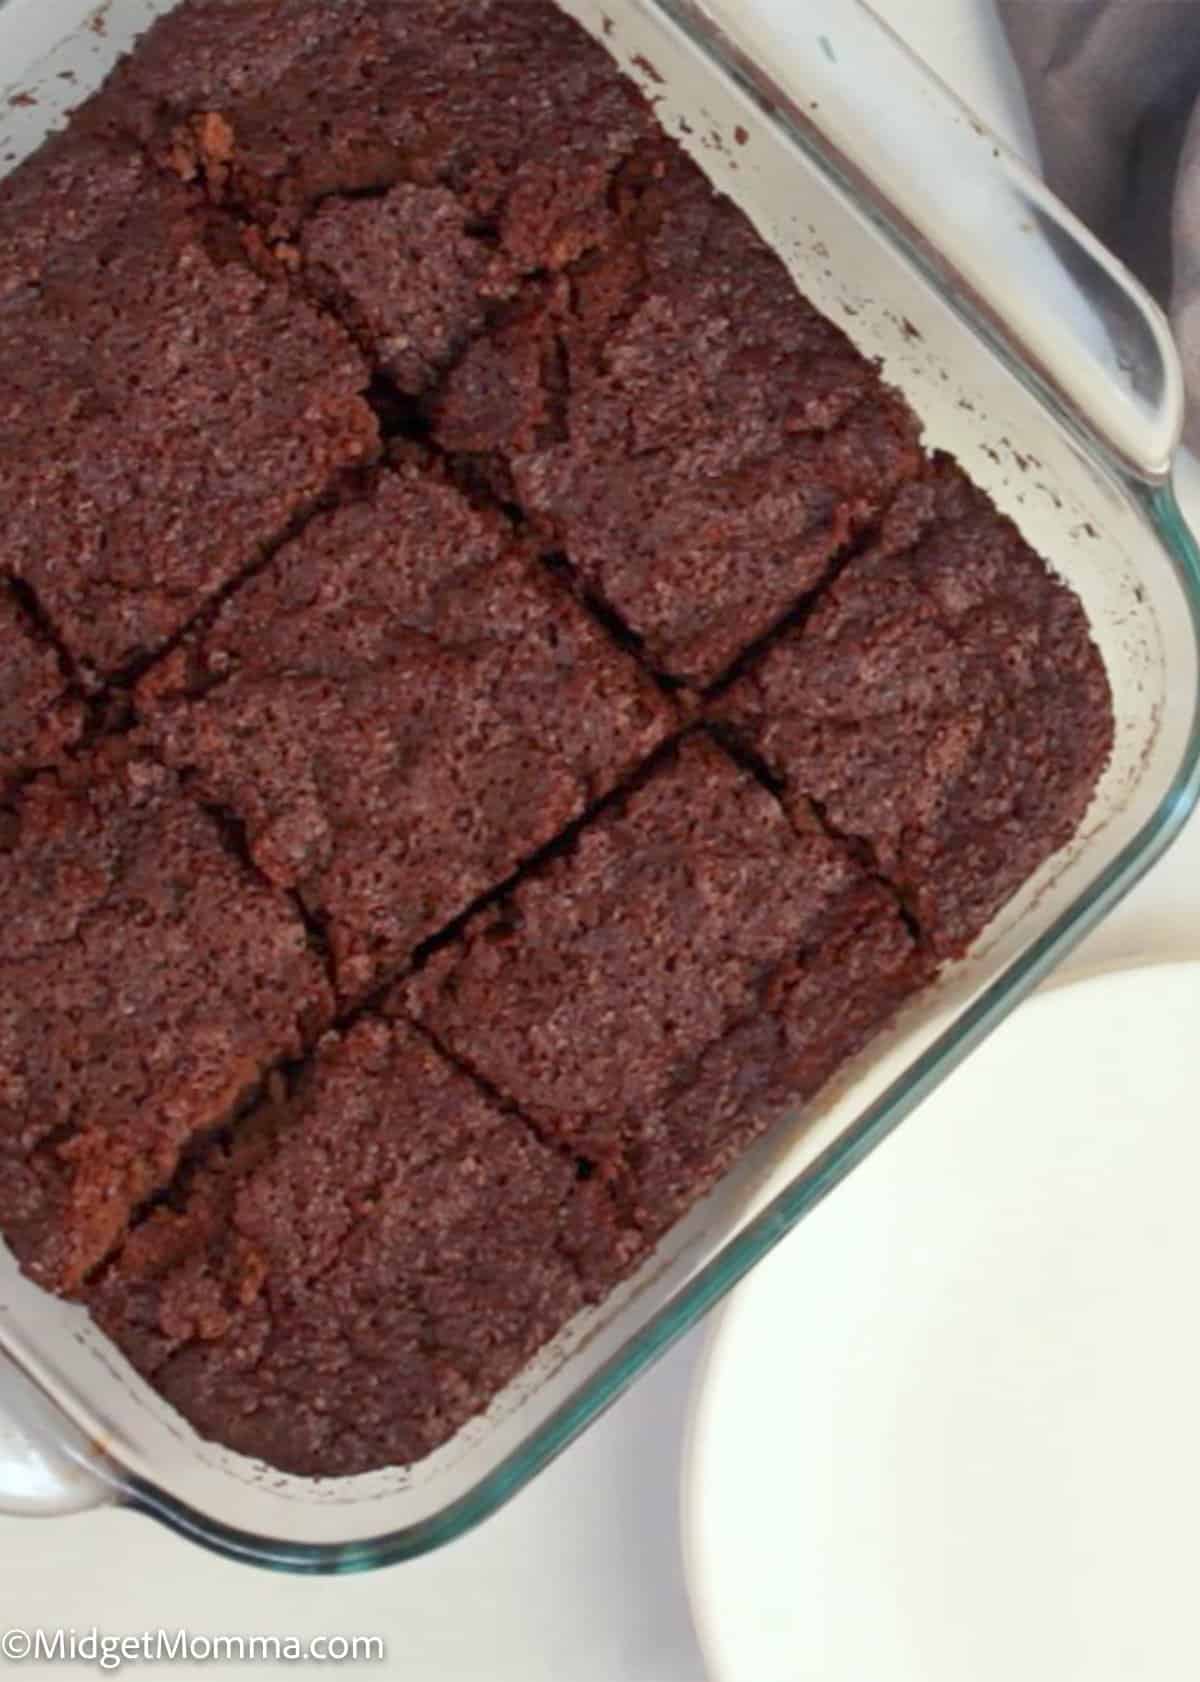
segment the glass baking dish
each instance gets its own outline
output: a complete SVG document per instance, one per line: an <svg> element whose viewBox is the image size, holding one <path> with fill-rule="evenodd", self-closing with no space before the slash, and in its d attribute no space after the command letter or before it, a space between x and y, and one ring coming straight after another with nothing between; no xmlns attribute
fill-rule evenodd
<svg viewBox="0 0 1200 1682"><path fill-rule="evenodd" d="M527 1483L707 1311L878 1144L1118 902L1178 835L1200 793L1200 559L1170 487L1184 404L1180 371L1163 318L1133 280L858 0L811 0L764 15L742 0L566 0L567 6L649 90L664 119L791 265L801 286L873 356L923 415L931 442L953 451L1079 592L1108 665L1118 712L1117 752L1081 834L999 917L967 959L948 972L807 1114L770 1134L619 1294L572 1325L483 1416L418 1467L324 1483L284 1477L202 1441L131 1372L79 1310L43 1296L0 1259L0 1507L44 1515L106 1502L133 1508L216 1550L255 1564L308 1572L356 1571L415 1556L464 1533ZM54 0L0 0L0 170L18 161L171 0Z"/></svg>

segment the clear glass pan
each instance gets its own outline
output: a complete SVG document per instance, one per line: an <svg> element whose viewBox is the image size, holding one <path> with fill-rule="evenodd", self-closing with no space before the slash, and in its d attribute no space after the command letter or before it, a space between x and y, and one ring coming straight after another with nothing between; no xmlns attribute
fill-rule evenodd
<svg viewBox="0 0 1200 1682"><path fill-rule="evenodd" d="M407 1471L322 1483L283 1477L201 1441L136 1378L79 1311L35 1292L0 1253L0 1505L22 1512L60 1512L103 1501L131 1506L228 1555L275 1568L315 1572L361 1570L418 1555L466 1531L522 1487L715 1304L1093 929L1174 840L1200 795L1200 556L1177 508L1169 477L1182 419L1182 379L1164 321L1133 280L858 0L806 0L770 30L739 0L567 0L567 7L649 86L664 119L791 265L802 288L888 369L926 421L929 440L954 452L1079 592L1108 665L1118 713L1117 754L1080 836L1002 914L975 949L805 1116L776 1130L681 1227L636 1280L569 1329L489 1411L431 1459ZM109 0L92 19L87 0L0 0L0 171L26 153L170 0Z"/></svg>

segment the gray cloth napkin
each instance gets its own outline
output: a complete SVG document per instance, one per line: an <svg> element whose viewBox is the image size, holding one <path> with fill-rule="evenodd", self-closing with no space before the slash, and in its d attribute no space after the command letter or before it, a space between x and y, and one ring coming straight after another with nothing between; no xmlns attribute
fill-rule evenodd
<svg viewBox="0 0 1200 1682"><path fill-rule="evenodd" d="M1049 184L1138 275L1170 313L1184 360L1190 399L1188 442L1200 450L1200 0L998 0L999 10L1027 88Z"/></svg>

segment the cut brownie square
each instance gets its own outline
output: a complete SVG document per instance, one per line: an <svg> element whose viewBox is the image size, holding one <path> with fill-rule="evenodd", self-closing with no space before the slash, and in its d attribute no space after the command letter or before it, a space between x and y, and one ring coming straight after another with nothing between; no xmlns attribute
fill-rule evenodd
<svg viewBox="0 0 1200 1682"><path fill-rule="evenodd" d="M582 586L637 635L662 673L706 688L822 580L839 549L878 516L899 484L920 469L918 426L911 411L846 339L799 295L786 269L731 202L719 196L689 159L665 146L642 161L648 177L631 199L621 237L575 266L570 276L527 291L508 315L467 350L434 403L434 435L444 448L491 463L490 478L511 496L573 564Z"/></svg>
<svg viewBox="0 0 1200 1682"><path fill-rule="evenodd" d="M402 182L450 188L470 215L490 224L504 250L525 270L560 266L603 238L611 223L608 195L614 170L653 125L651 109L598 45L551 0L341 0L283 0L277 4L186 0L152 29L90 108L89 121L139 135L157 157L188 179L203 179L215 199L250 210L271 240L292 240L313 208L331 197L385 189Z"/></svg>
<svg viewBox="0 0 1200 1682"><path fill-rule="evenodd" d="M40 636L23 612L11 590L0 579L0 798L12 779L52 764L66 747L78 741L84 723L80 702L70 696L58 654Z"/></svg>
<svg viewBox="0 0 1200 1682"><path fill-rule="evenodd" d="M579 1254L579 1227L631 1266L642 1246L595 1184L578 1181L571 1159L546 1147L401 1021L367 1018L341 1039L331 1036L293 1094L249 1119L191 1175L174 1199L135 1230L87 1295L92 1312L131 1360L202 1434L300 1475L345 1475L423 1459L490 1399L597 1291Z"/></svg>
<svg viewBox="0 0 1200 1682"><path fill-rule="evenodd" d="M512 872L636 768L674 726L674 709L630 658L612 645L558 583L515 547L504 520L478 511L433 472L411 460L382 474L371 498L317 519L223 607L215 623L148 676L138 695L157 749L244 826L250 853L271 881L297 889L328 933L342 1001L354 1001L403 968L414 950Z"/></svg>
<svg viewBox="0 0 1200 1682"><path fill-rule="evenodd" d="M331 1003L322 968L309 949L302 922L286 898L251 876L226 850L213 820L179 793L174 778L160 768L133 758L40 777L22 791L6 838L0 889L0 1151L5 1177L3 1235L39 1284L72 1291L113 1246L139 1204L168 1182L188 1144L224 1123L276 1061L297 1056L328 1021Z"/></svg>
<svg viewBox="0 0 1200 1682"><path fill-rule="evenodd" d="M646 1232L655 1237L707 1190L742 1149L784 1109L809 1098L926 975L894 899L811 820L792 825L769 793L703 737L689 739L634 792L584 828L575 847L518 884L507 899L469 921L460 938L436 954L407 987L410 1007L443 1047L544 1131L612 1178Z"/></svg>
<svg viewBox="0 0 1200 1682"><path fill-rule="evenodd" d="M1075 832L1086 811L1114 740L1107 676L1078 601L952 461L943 457L898 499L877 545L849 565L806 621L781 639L717 704L718 713L776 777L792 810L817 801L834 829L868 847L876 865L900 891L933 949L941 956L961 955L1012 893Z"/></svg>
<svg viewBox="0 0 1200 1682"><path fill-rule="evenodd" d="M53 627L82 668L104 678L155 652L334 486L343 470L373 458L378 449L378 425L363 396L370 376L345 331L219 246L211 219L183 186L143 173L121 215L99 212L90 233L50 241L22 258L23 273L36 266L36 285L12 291L0 308L0 566L32 585ZM90 217L87 170L76 181L84 221Z"/></svg>

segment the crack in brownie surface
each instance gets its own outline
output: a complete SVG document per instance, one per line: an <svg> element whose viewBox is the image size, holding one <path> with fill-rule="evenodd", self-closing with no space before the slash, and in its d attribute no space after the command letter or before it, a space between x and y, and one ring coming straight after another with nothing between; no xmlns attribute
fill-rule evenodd
<svg viewBox="0 0 1200 1682"><path fill-rule="evenodd" d="M328 934L342 1002L354 1003L403 968L413 950L513 872L630 773L675 726L674 710L628 656L611 646L565 590L516 545L503 519L474 510L441 476L412 459L382 473L371 497L320 518L223 606L215 622L143 679L137 698L156 749L208 799L232 810L245 826L250 854L270 881L299 891Z"/></svg>
<svg viewBox="0 0 1200 1682"><path fill-rule="evenodd" d="M781 1109L810 1095L924 977L907 928L890 896L811 820L792 825L771 796L702 735L691 738L626 799L584 828L574 848L517 886L507 900L469 922L459 941L436 954L408 986L413 1012L451 1053L511 1101L534 1123L619 1181L645 1229L659 1236Z"/></svg>
<svg viewBox="0 0 1200 1682"><path fill-rule="evenodd" d="M867 843L879 870L896 886L939 957L959 956L1018 887L1078 829L1112 747L1112 706L1106 675L1078 602L954 463L944 456L898 498L873 549L851 562L796 635L784 636L715 706L765 764L794 808L815 800L837 832Z"/></svg>
<svg viewBox="0 0 1200 1682"><path fill-rule="evenodd" d="M612 222L608 196L613 172L654 123L650 108L597 44L550 0L294 0L216 4L191 1L161 19L87 112L93 126L135 134L165 166L204 183L216 200L241 206L257 218L270 241L291 240L315 206L330 197L385 190L401 182L449 188L472 217L494 224L501 246L523 270L560 266L604 237Z"/></svg>
<svg viewBox="0 0 1200 1682"><path fill-rule="evenodd" d="M224 1123L275 1062L299 1055L331 1018L332 1004L321 968L309 951L302 925L284 898L234 865L209 820L179 792L175 777L153 763L112 750L94 761L39 778L21 791L0 868L0 919L6 934L0 960L0 1147L5 1169L4 1234L34 1278L57 1289L74 1289L117 1240L137 1206L171 1179L186 1143Z"/></svg>
<svg viewBox="0 0 1200 1682"><path fill-rule="evenodd" d="M75 662L102 680L162 647L215 594L251 567L295 516L314 505L346 469L371 459L379 448L375 420L364 400L367 366L342 329L291 294L284 282L264 280L242 262L218 263L206 243L206 223L190 191L129 160L104 154L94 171L117 170L122 194L111 202L99 185L76 222L47 230L37 253L18 251L7 273L34 278L0 302L0 567L30 583Z"/></svg>
<svg viewBox="0 0 1200 1682"><path fill-rule="evenodd" d="M604 1254L633 1260L644 1248L638 1233L620 1227L597 1186L577 1181L571 1165L502 1111L401 1019L373 1016L325 1043L291 1099L255 1119L192 1179L176 1206L154 1211L88 1292L89 1306L132 1360L201 1431L297 1473L345 1474L422 1459L486 1403L598 1290L585 1256L605 1232Z"/></svg>
<svg viewBox="0 0 1200 1682"><path fill-rule="evenodd" d="M379 198L327 200L305 226L299 245L304 279L310 289L348 325L382 371L403 392L416 396L428 390L486 324L490 310L517 291L520 276L509 256L471 231L469 213L448 189L401 183Z"/></svg>
<svg viewBox="0 0 1200 1682"><path fill-rule="evenodd" d="M801 298L781 261L683 153L662 143L641 156L620 232L563 276L525 290L510 314L470 347L433 403L433 436L443 448L491 463L492 479L569 559L584 583L644 643L649 660L664 674L702 688L713 684L741 653L819 583L843 544L879 516L895 489L920 467L918 429L911 411L837 329Z"/></svg>
<svg viewBox="0 0 1200 1682"><path fill-rule="evenodd" d="M55 762L67 748L78 741L83 728L83 706L70 694L57 651L42 640L5 583L0 578L0 800L12 781Z"/></svg>

